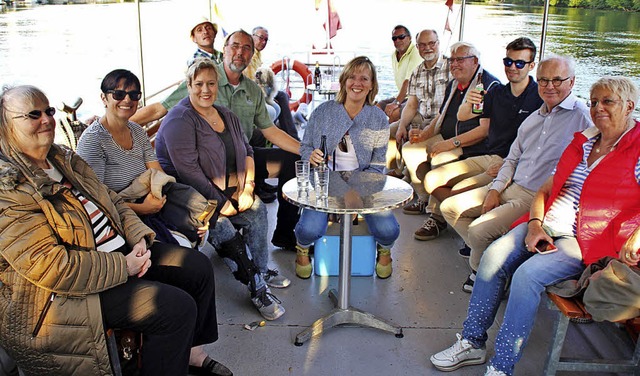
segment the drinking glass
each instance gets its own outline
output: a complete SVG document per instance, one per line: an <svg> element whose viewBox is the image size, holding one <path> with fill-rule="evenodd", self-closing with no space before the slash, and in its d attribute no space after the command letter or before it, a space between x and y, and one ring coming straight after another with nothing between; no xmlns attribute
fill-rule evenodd
<svg viewBox="0 0 640 376"><path fill-rule="evenodd" d="M299 160L295 162L296 170L297 185L298 191L308 191L309 187L309 182L310 166L309 161Z"/></svg>
<svg viewBox="0 0 640 376"><path fill-rule="evenodd" d="M330 170L328 166L323 164L316 167L314 171L315 191L317 200L325 200L328 198L329 178Z"/></svg>
<svg viewBox="0 0 640 376"><path fill-rule="evenodd" d="M410 125L409 134L409 138L411 143L415 143L419 141L418 140L420 132L420 124L416 123L411 123Z"/></svg>

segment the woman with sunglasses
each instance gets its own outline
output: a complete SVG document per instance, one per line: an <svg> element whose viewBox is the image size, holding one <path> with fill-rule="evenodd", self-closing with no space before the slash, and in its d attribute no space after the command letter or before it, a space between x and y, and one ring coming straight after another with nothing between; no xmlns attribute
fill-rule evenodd
<svg viewBox="0 0 640 376"><path fill-rule="evenodd" d="M383 174L385 164L388 139L388 119L382 110L374 105L374 100L378 90L375 65L366 57L360 56L347 63L339 78L340 88L335 100L324 102L311 115L301 145L301 159L310 161L311 166L319 165L326 157L320 149L321 136L325 135L330 169L337 171L350 171L357 170ZM295 230L297 242L296 275L304 279L308 279L313 271L309 256L309 247L325 234L327 229L327 214L304 208ZM380 278L388 278L392 272L390 249L399 235L399 225L391 211L364 215L366 222L377 244L376 274Z"/></svg>
<svg viewBox="0 0 640 376"><path fill-rule="evenodd" d="M144 344L141 351L141 375L187 375L188 371L209 375L231 375L230 370L206 356L202 346L218 339L213 272L207 258L199 252L170 244L154 242L155 235L122 200L117 194L101 183L89 165L71 150L54 144L55 128L54 111L43 92L31 85L4 89L0 96L0 210L0 277L0 342L26 374L69 375L112 374L105 336L105 328L126 328L142 333ZM110 88L132 91L131 84Z"/></svg>
<svg viewBox="0 0 640 376"><path fill-rule="evenodd" d="M206 203L206 199L193 189L187 186L177 187L174 182L168 183L156 156L145 130L139 125L129 120L136 112L141 95L140 82L136 75L126 69L116 69L106 74L101 84L101 98L105 108L105 115L95 120L83 133L77 145L77 152L92 168L101 182L113 190L122 194L133 190L137 193L123 196L131 209L150 227L156 232L156 239L160 241L190 247L205 235L207 228L184 228L181 222L187 222L180 218L171 219L185 213L174 213L172 208L167 214L161 213L167 202L167 190L174 196L173 201L183 199L191 204L195 201ZM165 183L161 195L153 189L148 193L142 194L133 187L142 182L152 184L159 182Z"/></svg>

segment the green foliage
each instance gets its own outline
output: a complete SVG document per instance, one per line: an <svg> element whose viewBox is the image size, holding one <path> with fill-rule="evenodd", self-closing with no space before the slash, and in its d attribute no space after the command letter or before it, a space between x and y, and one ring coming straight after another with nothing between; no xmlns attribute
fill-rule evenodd
<svg viewBox="0 0 640 376"><path fill-rule="evenodd" d="M640 0L549 0L550 6L557 7L581 8L602 9L619 10L636 12L640 11ZM520 5L543 6L546 0L512 0L508 3ZM495 2L495 0L474 0L474 2L487 3Z"/></svg>

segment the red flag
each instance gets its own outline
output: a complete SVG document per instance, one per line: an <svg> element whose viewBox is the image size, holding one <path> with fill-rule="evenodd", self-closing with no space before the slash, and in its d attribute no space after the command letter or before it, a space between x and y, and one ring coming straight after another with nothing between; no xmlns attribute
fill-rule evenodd
<svg viewBox="0 0 640 376"><path fill-rule="evenodd" d="M329 33L329 38L331 39L337 35L337 30L342 28L339 16L336 9L331 0L326 0L327 4L327 15L326 21L322 24L326 31L327 29L327 22L328 20ZM318 11L323 0L315 0L315 7L316 11Z"/></svg>
<svg viewBox="0 0 640 376"><path fill-rule="evenodd" d="M453 2L453 0L446 0L445 3L449 10L447 13L447 16L444 28L445 32L446 31L452 32L450 24L449 17L452 12Z"/></svg>
<svg viewBox="0 0 640 376"><path fill-rule="evenodd" d="M452 10L453 4L454 3L453 0L446 0L445 5L446 3L446 6L450 9L448 10Z"/></svg>

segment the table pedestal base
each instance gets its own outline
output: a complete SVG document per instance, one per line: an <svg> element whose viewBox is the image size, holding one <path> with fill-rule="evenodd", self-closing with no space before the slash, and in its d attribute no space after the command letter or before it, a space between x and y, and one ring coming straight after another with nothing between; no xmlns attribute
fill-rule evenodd
<svg viewBox="0 0 640 376"><path fill-rule="evenodd" d="M336 326L352 324L357 326L374 328L386 331L394 334L398 338L403 338L402 328L394 326L383 320L378 318L371 314L350 306L345 309L338 307L338 300L335 289L329 292L329 297L333 302L336 307L330 313L325 316L320 318L313 323L312 326L299 333L296 337L294 344L300 346L312 337L321 335L326 330Z"/></svg>

